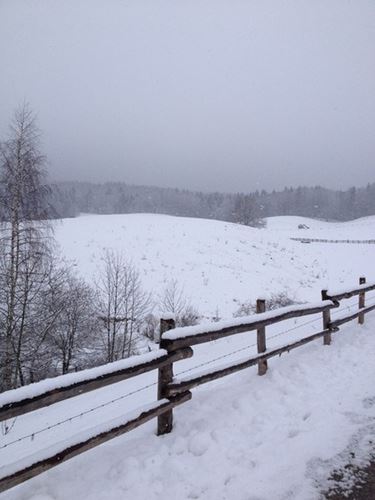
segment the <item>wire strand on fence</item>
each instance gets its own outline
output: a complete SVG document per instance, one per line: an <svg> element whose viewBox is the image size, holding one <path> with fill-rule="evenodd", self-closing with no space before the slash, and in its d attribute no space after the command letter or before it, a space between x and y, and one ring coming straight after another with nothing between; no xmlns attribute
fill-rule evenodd
<svg viewBox="0 0 375 500"><path fill-rule="evenodd" d="M158 383L154 382L147 385L123 395L101 404L77 414L55 423L45 427L27 435L21 437L10 442L0 446L0 450L12 445L30 438L32 441L35 436L64 424L81 417L94 411L100 409L132 395L154 386Z"/></svg>
<svg viewBox="0 0 375 500"><path fill-rule="evenodd" d="M237 353L251 348L257 346L257 342L256 342L249 345L242 347L231 352L220 356L208 361L195 366L180 372L177 375L185 374L203 366L214 363L214 362L231 356ZM321 321L321 317L313 319L295 326L284 331L267 338L268 341L279 336L284 335L290 332L307 325L317 321Z"/></svg>

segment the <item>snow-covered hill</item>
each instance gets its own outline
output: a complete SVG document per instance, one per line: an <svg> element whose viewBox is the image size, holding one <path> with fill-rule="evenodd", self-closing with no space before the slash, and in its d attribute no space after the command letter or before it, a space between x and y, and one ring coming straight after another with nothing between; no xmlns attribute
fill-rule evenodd
<svg viewBox="0 0 375 500"><path fill-rule="evenodd" d="M4 500L66 500L72 498L87 500L110 499L155 500L165 498L214 500L311 500L316 498L330 467L345 462L353 448L361 452L358 459L365 457L375 417L374 364L375 354L375 313L369 315L364 328L351 323L334 336L333 345L325 347L318 341L271 361L266 377L259 378L253 368L195 389L192 400L175 411L175 430L169 435L157 438L153 422L82 455L4 494ZM96 273L103 248L121 249L140 269L145 287L157 294L175 276L200 312L207 316L214 315L217 308L222 317L230 317L241 302L285 290L298 300L319 300L321 288L356 284L360 274L375 280L375 245L302 244L289 239L296 236L362 239L374 238L375 217L342 224L327 223L292 217L269 219L267 229L256 229L215 221L187 219L156 215L115 215L111 216L86 216L62 221L55 230L64 256L76 260L77 270L90 281ZM9 434L0 438L0 474L13 469L12 464L89 428L125 414L156 399L156 373L147 374L52 406L18 418ZM254 331L195 347L193 358L174 365L176 374L204 363L231 353L225 362L256 353ZM274 347L322 329L319 315L287 322L267 328L268 347ZM48 426L52 428L20 441L16 440ZM354 309L357 298L346 303ZM374 302L375 294L369 294L368 303ZM310 228L299 230L301 222Z"/></svg>
<svg viewBox="0 0 375 500"><path fill-rule="evenodd" d="M175 278L201 314L210 317L215 316L217 312L225 319L238 309L240 303L282 291L299 301L320 299L320 290L328 285L335 286L356 281L359 275L369 273L375 256L375 245L338 245L318 244L306 245L290 240L291 237L335 238L369 239L375 237L375 216L346 223L328 223L297 217L277 217L268 219L266 229L259 229L218 221L147 214L120 215L88 215L73 219L66 219L56 225L56 235L63 255L77 263L77 269L86 279L91 280L97 271L104 248L112 248L122 251L140 270L145 288L153 292L156 300L171 280ZM304 224L311 229L298 230L298 224Z"/></svg>

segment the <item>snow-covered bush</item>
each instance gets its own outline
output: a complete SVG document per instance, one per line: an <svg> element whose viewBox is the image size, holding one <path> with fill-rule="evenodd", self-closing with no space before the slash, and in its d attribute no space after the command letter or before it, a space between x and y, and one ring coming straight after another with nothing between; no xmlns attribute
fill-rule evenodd
<svg viewBox="0 0 375 500"><path fill-rule="evenodd" d="M159 338L160 323L160 319L158 317L151 313L150 313L145 316L143 324L142 335L144 335L149 340L157 342Z"/></svg>
<svg viewBox="0 0 375 500"><path fill-rule="evenodd" d="M293 299L285 292L272 293L269 298L266 298L266 310L272 310L292 305L297 303L297 301ZM241 304L237 311L232 316L236 317L248 316L256 313L256 302L249 301Z"/></svg>

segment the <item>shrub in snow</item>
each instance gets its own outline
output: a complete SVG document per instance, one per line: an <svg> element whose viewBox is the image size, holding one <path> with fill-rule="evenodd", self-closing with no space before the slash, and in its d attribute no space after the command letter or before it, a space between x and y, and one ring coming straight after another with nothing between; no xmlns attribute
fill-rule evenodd
<svg viewBox="0 0 375 500"><path fill-rule="evenodd" d="M174 279L169 282L160 301L161 310L167 313L173 313L176 322L176 326L191 326L197 324L199 319L199 313L189 301L185 295L183 289L178 285L177 280Z"/></svg>
<svg viewBox="0 0 375 500"><path fill-rule="evenodd" d="M284 307L299 303L293 299L285 292L280 292L278 293L273 293L266 301L266 310L273 310ZM236 317L248 316L256 313L256 302L247 301L249 302L242 303L238 309L232 316Z"/></svg>
<svg viewBox="0 0 375 500"><path fill-rule="evenodd" d="M159 338L160 321L158 317L151 313L150 313L145 316L143 325L142 334L143 335L150 340L153 341L157 342Z"/></svg>
<svg viewBox="0 0 375 500"><path fill-rule="evenodd" d="M271 294L270 298L266 300L266 309L268 310L272 310L292 305L298 303L297 301L288 296L286 292L281 292L277 293Z"/></svg>

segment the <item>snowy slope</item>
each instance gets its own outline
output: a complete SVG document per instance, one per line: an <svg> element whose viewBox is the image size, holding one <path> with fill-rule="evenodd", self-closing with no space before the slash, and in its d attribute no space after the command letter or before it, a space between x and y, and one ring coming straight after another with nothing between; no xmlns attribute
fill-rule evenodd
<svg viewBox="0 0 375 500"><path fill-rule="evenodd" d="M238 308L240 303L276 292L287 290L290 295L300 301L320 299L320 290L328 285L351 284L370 269L375 256L375 245L338 245L316 244L306 245L290 240L290 237L301 237L370 238L375 236L375 217L342 224L328 223L295 217L280 217L268 219L267 229L257 229L218 221L145 214L124 215L88 215L73 219L66 219L56 226L56 235L63 255L77 263L77 270L90 280L98 270L103 249L112 248L122 251L140 270L145 288L153 292L155 297L161 294L171 279L175 278L201 314L211 317L218 313L222 318L230 317ZM306 230L297 230L299 223L304 223L312 229Z"/></svg>
<svg viewBox="0 0 375 500"><path fill-rule="evenodd" d="M375 312L363 328L351 323L335 336L332 346L325 347L318 341L272 361L266 377L258 378L254 368L195 389L190 402L177 409L173 434L159 438L154 436L155 423L151 423L68 462L2 495L5 500L64 500L70 498L97 500L104 498L158 499L167 496L180 499L271 500L283 499L308 500L318 497L318 484L323 484L327 468L347 460L348 454L343 453L353 439L359 441L363 459L366 455L366 439L374 430L375 405L374 378L375 338L372 334L375 324ZM96 270L102 249L106 247L122 248L142 271L145 286L157 291L172 277L177 275L199 310L208 316L218 308L222 316L230 317L240 301L287 288L296 293L296 299L319 300L320 288L355 284L360 274L365 272L372 281L375 246L314 244L304 245L288 239L301 233L315 237L370 238L375 231L375 217L344 224L330 224L302 219L311 229L303 231L296 229L301 218L291 217L270 219L267 229L258 230L221 222L148 215L121 215L115 216L87 216L61 222L56 231L63 253L77 262L77 269L90 280ZM10 471L21 457L27 457L89 428L132 412L137 407L155 401L155 373L144 375L18 418L9 434L0 438L0 476ZM251 332L195 347L193 358L176 364L176 374L218 358L211 366L255 354L255 333ZM321 329L321 316L289 321L267 329L268 347L274 347ZM13 442L47 426L52 428L18 442ZM375 302L375 294L369 295L368 302ZM356 298L346 302L352 308Z"/></svg>

